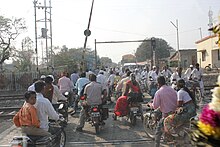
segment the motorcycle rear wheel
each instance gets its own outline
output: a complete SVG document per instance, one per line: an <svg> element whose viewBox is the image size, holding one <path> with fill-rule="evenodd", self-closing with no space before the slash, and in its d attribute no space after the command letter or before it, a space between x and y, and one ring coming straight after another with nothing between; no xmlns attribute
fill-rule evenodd
<svg viewBox="0 0 220 147"><path fill-rule="evenodd" d="M131 113L130 115L130 119L132 126L135 126L136 124L136 120L137 120L136 116L133 116L135 115Z"/></svg>
<svg viewBox="0 0 220 147"><path fill-rule="evenodd" d="M117 117L115 113L113 114L112 115L113 120L117 120Z"/></svg>
<svg viewBox="0 0 220 147"><path fill-rule="evenodd" d="M100 132L100 128L98 124L95 125L95 130L96 134L99 134Z"/></svg>
<svg viewBox="0 0 220 147"><path fill-rule="evenodd" d="M59 146L60 147L65 147L66 139L66 134L64 130L63 129L60 135Z"/></svg>
<svg viewBox="0 0 220 147"><path fill-rule="evenodd" d="M151 119L149 115L145 115L144 117L143 124L144 130L148 137L152 138L153 140L155 137L156 123L155 125L151 125L153 124L153 120L152 117Z"/></svg>

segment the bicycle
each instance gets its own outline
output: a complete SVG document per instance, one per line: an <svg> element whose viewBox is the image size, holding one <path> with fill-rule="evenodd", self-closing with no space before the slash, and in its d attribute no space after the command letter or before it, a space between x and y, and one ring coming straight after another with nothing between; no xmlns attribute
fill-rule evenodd
<svg viewBox="0 0 220 147"><path fill-rule="evenodd" d="M202 94L201 93L199 81L194 80L191 80L187 81L186 85L192 93L194 96L197 104L201 103L202 101Z"/></svg>
<svg viewBox="0 0 220 147"><path fill-rule="evenodd" d="M218 68L214 63L212 68L211 64L207 64L209 65L205 66L205 72L209 73L210 72L217 71L218 74L219 72Z"/></svg>

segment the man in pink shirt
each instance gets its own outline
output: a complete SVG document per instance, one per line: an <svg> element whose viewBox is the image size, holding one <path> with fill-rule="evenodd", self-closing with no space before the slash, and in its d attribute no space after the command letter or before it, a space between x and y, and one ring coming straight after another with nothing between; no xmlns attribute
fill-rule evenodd
<svg viewBox="0 0 220 147"><path fill-rule="evenodd" d="M163 131L162 132L164 125L163 127L163 122L165 117L169 115L167 114L171 112L175 112L175 111L177 107L177 93L174 89L169 86L166 85L165 79L163 76L159 76L157 79L158 84L159 88L157 92L156 92L153 100L152 107L155 109L159 109L162 113L162 118L158 124L156 129L155 136L155 147L159 147L160 145L160 141Z"/></svg>
<svg viewBox="0 0 220 147"><path fill-rule="evenodd" d="M58 80L58 84L57 84L59 88L61 93L64 94L65 92L69 92L70 94L69 101L69 105L72 106L73 104L73 89L74 87L72 82L67 76L67 72L63 72L62 75L62 77Z"/></svg>

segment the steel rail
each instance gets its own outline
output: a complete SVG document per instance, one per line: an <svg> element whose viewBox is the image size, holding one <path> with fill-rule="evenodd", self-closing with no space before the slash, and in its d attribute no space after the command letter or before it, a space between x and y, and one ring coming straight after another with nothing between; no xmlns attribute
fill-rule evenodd
<svg viewBox="0 0 220 147"><path fill-rule="evenodd" d="M0 96L0 101L11 100L20 100L25 98L21 96L21 97L16 96L8 97L4 97Z"/></svg>
<svg viewBox="0 0 220 147"><path fill-rule="evenodd" d="M76 144L74 145L78 144L81 145L81 144L85 145L89 145L102 144L120 144L133 143L148 142L153 142L153 140L151 139L136 139L134 140L116 140L102 141L88 142L66 142L66 144L72 145Z"/></svg>
<svg viewBox="0 0 220 147"><path fill-rule="evenodd" d="M22 107L0 107L0 111L10 111L14 110L15 111L20 109Z"/></svg>
<svg viewBox="0 0 220 147"><path fill-rule="evenodd" d="M10 119L14 117L16 115L14 114L1 114L0 117L0 119Z"/></svg>

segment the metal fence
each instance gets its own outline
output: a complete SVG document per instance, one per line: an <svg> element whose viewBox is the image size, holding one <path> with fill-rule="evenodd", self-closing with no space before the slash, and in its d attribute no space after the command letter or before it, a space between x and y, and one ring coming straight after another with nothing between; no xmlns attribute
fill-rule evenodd
<svg viewBox="0 0 220 147"><path fill-rule="evenodd" d="M27 90L27 89L32 83L34 78L39 78L39 73L37 72L13 72L9 73L0 73L0 92L9 91L23 91Z"/></svg>

